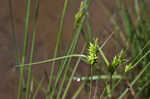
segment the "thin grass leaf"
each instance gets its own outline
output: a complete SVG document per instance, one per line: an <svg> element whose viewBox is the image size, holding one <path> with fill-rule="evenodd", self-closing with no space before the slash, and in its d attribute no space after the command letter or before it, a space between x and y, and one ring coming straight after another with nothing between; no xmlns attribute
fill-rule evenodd
<svg viewBox="0 0 150 99"><path fill-rule="evenodd" d="M148 87L149 83L150 85L150 80L148 80L142 87L136 94L134 99L139 99L139 96L142 95L145 88Z"/></svg>
<svg viewBox="0 0 150 99"><path fill-rule="evenodd" d="M92 88L93 82L93 81L94 80L90 79L90 90L89 99L92 99L92 92L93 86ZM93 66L95 65L91 65L90 69L90 73L91 77L93 77Z"/></svg>
<svg viewBox="0 0 150 99"><path fill-rule="evenodd" d="M76 47L77 42L82 28L84 20L85 20L85 16L83 16L81 20L81 23L80 23L74 38L74 40L73 40L69 50L68 51L67 55L70 54L72 54L74 51ZM65 61L64 59L64 62L60 67L58 72L57 75L54 87L53 92L52 90L51 97L53 96L55 91L54 90L56 90L56 87L61 76L63 69L64 71L64 66L67 64L66 68L68 67L71 61L71 59L68 60L67 58ZM67 63L67 62L68 62L69 63ZM66 69L66 70L67 70L68 69Z"/></svg>
<svg viewBox="0 0 150 99"><path fill-rule="evenodd" d="M32 99L36 99L36 97L38 93L42 86L42 84L44 80L45 79L41 79L41 80L36 89L33 95Z"/></svg>
<svg viewBox="0 0 150 99"><path fill-rule="evenodd" d="M140 61L142 61L146 56L150 54L150 50L146 52L145 55L142 56L132 67L132 69L136 67Z"/></svg>
<svg viewBox="0 0 150 99"><path fill-rule="evenodd" d="M66 96L67 93L73 79L73 77L75 74L80 62L82 57L79 57L74 68L70 77L69 76L69 80L65 90L64 91L63 97L62 98ZM58 94L57 95L57 99L60 99L60 97L62 90L64 84L62 83L61 83ZM82 51L80 52L83 53L86 47L86 43L83 47ZM65 77L62 79L65 80ZM64 75L65 75L65 74L64 73Z"/></svg>
<svg viewBox="0 0 150 99"><path fill-rule="evenodd" d="M98 49L101 55L105 62L108 67L110 64L108 60L104 54L104 53L101 48L100 46L99 49Z"/></svg>
<svg viewBox="0 0 150 99"><path fill-rule="evenodd" d="M38 23L38 18L39 8L40 0L37 0L36 5L35 13L34 18L34 23L33 27L34 25L32 36L32 42L31 46L30 57L29 64L33 63L32 62L33 55L34 51L35 39L37 29ZM26 89L25 99L28 99L29 97L30 90L29 92L31 78L32 66L33 65L29 65L28 70L28 75Z"/></svg>
<svg viewBox="0 0 150 99"><path fill-rule="evenodd" d="M87 16L86 21L87 29L89 37L88 39L90 39L87 41L91 42L93 37L93 32L92 34L91 26L89 22L89 15L87 11L86 16Z"/></svg>
<svg viewBox="0 0 150 99"><path fill-rule="evenodd" d="M112 37L113 33L105 40L105 42L98 48L100 49L98 49L101 55L105 62L108 67L109 65L110 64L108 60L104 54L104 52L102 50L105 45L110 39Z"/></svg>
<svg viewBox="0 0 150 99"><path fill-rule="evenodd" d="M135 4L134 2L135 6L134 5L135 9L136 21L137 26L139 26L140 22L140 15L139 4L138 0L134 0Z"/></svg>
<svg viewBox="0 0 150 99"><path fill-rule="evenodd" d="M19 80L18 89L17 99L20 99L21 97L21 89L23 86L23 77L24 65L26 54L27 47L28 33L28 28L29 22L30 10L31 0L27 0L27 4L26 17L25 26L24 39L23 49L22 58L21 65L22 63L22 68L20 68L20 76Z"/></svg>
<svg viewBox="0 0 150 99"><path fill-rule="evenodd" d="M72 99L76 99L78 95L79 95L81 91L84 87L85 83L85 80L79 87L75 93L74 94L72 98Z"/></svg>
<svg viewBox="0 0 150 99"><path fill-rule="evenodd" d="M123 32L120 28L119 25L115 19L112 19L112 22L115 28L116 34L119 33L121 38L122 38L123 43L124 43L128 50L129 45L128 43L129 43L126 38ZM117 41L116 43L119 45ZM117 36L118 36L118 35L117 34Z"/></svg>
<svg viewBox="0 0 150 99"><path fill-rule="evenodd" d="M33 78L35 77L31 77L34 79L34 83L37 84L37 85L44 94L45 94L46 96L47 92L46 88L42 87L42 84L41 86L42 83L41 84L42 81L44 79L41 80L41 82L40 82L35 79ZM39 86L40 86L41 87L39 87Z"/></svg>
<svg viewBox="0 0 150 99"><path fill-rule="evenodd" d="M120 27L115 18L116 14L114 12L112 16L111 11L108 10L107 7L106 8L102 2L101 1L101 5L100 6L104 9L104 13L105 12L107 16L111 16L110 19L112 20L110 20L114 26L116 32L115 33L115 34L119 33L121 38L122 38L123 41L126 46L128 46L128 42L123 32L120 28ZM116 41L117 45L119 45L118 42L117 43ZM118 36L117 34L116 36Z"/></svg>
<svg viewBox="0 0 150 99"><path fill-rule="evenodd" d="M54 61L56 61L68 58L75 57L81 57L86 58L86 56L82 54L71 54L73 55L64 56L50 59L45 60L32 63L26 64L24 64L24 66L36 65L39 64L46 63ZM16 67L20 67L20 69L23 65L19 64L21 65L17 65Z"/></svg>
<svg viewBox="0 0 150 99"><path fill-rule="evenodd" d="M70 58L67 64L64 72L64 77L63 77L63 80L62 80L60 88L62 89L63 86L66 78L66 76L69 69L69 67L71 60ZM81 24L83 24L83 22L81 22L82 21L83 17L87 16L84 13L81 18L80 21L78 21L79 22L78 25L77 25L78 27L77 28L79 28L80 27L80 24L82 26ZM86 4L88 1L83 1L82 4L85 4L81 6L82 9L84 9L84 7L86 7ZM65 95L66 94L69 87L66 88L67 90L64 92L63 98L65 98ZM84 29L81 27L81 30L79 29L79 31L82 31ZM72 51L74 51L75 50L75 47L74 46ZM76 41L78 41L76 40L75 42L75 45L76 45ZM76 19L77 21L78 19ZM87 7L88 8L88 7ZM76 25L76 24L75 24ZM78 36L79 37L79 36ZM73 44L74 45L74 44ZM72 52L71 53L72 53ZM77 65L76 65L77 66ZM69 85L69 84L68 84ZM65 93L66 92L66 93ZM60 94L60 93L59 94Z"/></svg>
<svg viewBox="0 0 150 99"><path fill-rule="evenodd" d="M132 62L134 63L140 56L141 55L142 55L144 51L148 46L149 48L150 40L148 41L147 42L143 48L133 60Z"/></svg>
<svg viewBox="0 0 150 99"><path fill-rule="evenodd" d="M103 99L104 94L106 90L106 87L105 87L102 92L100 96L100 99Z"/></svg>
<svg viewBox="0 0 150 99"><path fill-rule="evenodd" d="M125 8L123 4L124 2L121 0L116 0L118 1L118 5L117 5L120 11L120 15L124 26L124 28L129 38L130 41L131 39L131 43L132 42L135 35L136 35L136 31L132 23L131 17L127 9L128 8Z"/></svg>
<svg viewBox="0 0 150 99"><path fill-rule="evenodd" d="M58 79L57 77L56 80L57 83L55 83L55 87L56 85L58 82L58 81L60 78L60 77L65 65L66 65L66 68L64 72L65 72L65 76L66 75L69 68L69 66L71 62L71 58L67 58L69 59L67 60L68 59L64 60L64 62L61 66L60 71L58 73L58 77L57 75ZM70 50L69 49L68 54L71 53L73 53L75 49L75 46L73 46L77 44L77 40L79 36L80 35L76 35L76 36L72 43ZM51 93L54 94L54 91ZM51 97L53 96L52 94Z"/></svg>
<svg viewBox="0 0 150 99"><path fill-rule="evenodd" d="M124 92L118 97L118 99L122 99L126 94L129 90L129 88L133 86L139 79L149 66L150 64L149 62L145 67L144 65L144 67L136 77L131 83L128 89L127 87Z"/></svg>
<svg viewBox="0 0 150 99"><path fill-rule="evenodd" d="M57 35L56 48L55 46L54 58L58 57L57 56L59 46L61 35L63 25L64 21L64 17L66 12L68 1L69 0L65 0L64 5L64 6L61 18L58 31ZM48 91L49 93L50 89L52 81L53 73L54 72L55 60L52 64L50 75L48 87ZM48 99L48 96L45 98Z"/></svg>

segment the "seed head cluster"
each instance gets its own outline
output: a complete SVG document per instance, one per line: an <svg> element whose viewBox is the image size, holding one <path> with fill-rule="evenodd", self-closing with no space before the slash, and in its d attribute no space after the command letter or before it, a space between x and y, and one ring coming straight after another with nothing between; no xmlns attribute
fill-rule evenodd
<svg viewBox="0 0 150 99"><path fill-rule="evenodd" d="M93 42L95 43L90 43L89 46L88 51L88 55L87 59L88 57L88 62L92 65L96 63L97 63L98 57L97 55L98 51L98 43L97 45L98 41L97 39Z"/></svg>

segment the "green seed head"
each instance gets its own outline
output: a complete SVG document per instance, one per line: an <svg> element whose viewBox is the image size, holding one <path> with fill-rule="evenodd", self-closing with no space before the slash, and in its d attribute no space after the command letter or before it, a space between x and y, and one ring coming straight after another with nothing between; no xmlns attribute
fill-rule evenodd
<svg viewBox="0 0 150 99"><path fill-rule="evenodd" d="M131 63L125 66L125 72L129 72L133 67Z"/></svg>
<svg viewBox="0 0 150 99"><path fill-rule="evenodd" d="M109 65L109 70L112 74L116 69L117 67L127 61L125 60L127 59L123 58L123 53L122 50L118 56L114 56L113 60L110 66Z"/></svg>
<svg viewBox="0 0 150 99"><path fill-rule="evenodd" d="M98 39L97 39L93 42L95 43L91 43L89 44L88 53L88 57L87 58L89 59L87 59L89 63L93 65L93 64L97 63L98 57L97 58L98 46Z"/></svg>
<svg viewBox="0 0 150 99"><path fill-rule="evenodd" d="M90 55L92 56L88 56L88 62L92 65L96 63L97 63L98 57L95 55Z"/></svg>

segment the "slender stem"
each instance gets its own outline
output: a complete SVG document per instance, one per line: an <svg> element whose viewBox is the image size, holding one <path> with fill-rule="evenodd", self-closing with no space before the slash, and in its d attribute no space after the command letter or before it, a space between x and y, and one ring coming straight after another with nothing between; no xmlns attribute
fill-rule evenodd
<svg viewBox="0 0 150 99"><path fill-rule="evenodd" d="M81 28L82 30L83 23L85 19L85 16L83 16L81 20L81 24L80 22L78 29L77 27L77 31L73 40L69 49L67 53L67 55L72 54L75 50L79 36L80 36ZM71 61L71 57L70 59L66 59L64 60L62 65L60 67L59 71L58 71L54 86L53 90L51 94L51 96L52 98L55 92L56 88L56 87L60 78L63 71L65 67L65 65L67 69Z"/></svg>
<svg viewBox="0 0 150 99"><path fill-rule="evenodd" d="M112 98L112 79L113 73L110 73L110 83L109 81L110 85L110 99Z"/></svg>
<svg viewBox="0 0 150 99"><path fill-rule="evenodd" d="M39 5L39 1L41 0L37 0L35 12L35 16L34 25L34 29L32 35L32 42L31 47L30 58L29 62L30 60L30 63L32 63L32 59L34 50L35 41L35 37L37 29L38 23L38 17ZM28 68L28 76L27 81L26 90L25 99L29 99L29 91L31 78L32 66L31 64Z"/></svg>
<svg viewBox="0 0 150 99"><path fill-rule="evenodd" d="M76 92L74 94L72 98L73 99L77 99L78 94L79 94L84 87L86 81L84 81L80 86Z"/></svg>
<svg viewBox="0 0 150 99"><path fill-rule="evenodd" d="M109 65L110 64L108 60L104 54L104 53L100 47L99 50L99 51L106 64L108 67Z"/></svg>
<svg viewBox="0 0 150 99"><path fill-rule="evenodd" d="M78 25L76 33L75 38L72 43L71 46L71 50L69 49L68 53L71 54L73 53L76 47L79 36L83 27L83 24L85 19L85 15L84 14L81 18L81 19L79 23L79 27ZM69 58L68 63L66 59L61 67L63 69L59 71L57 76L53 90L51 94L51 98L52 98L55 92L57 84L59 80L65 65L66 65L65 73L66 72L69 70L68 67L71 61L71 59L70 60ZM87 4L85 9L89 9L88 8L90 1L91 0L86 0L86 4ZM66 64L67 62L67 66ZM64 97L65 99L65 96Z"/></svg>
<svg viewBox="0 0 150 99"><path fill-rule="evenodd" d="M143 94L143 90L150 84L150 80L146 81L146 82L142 87L136 94L134 98L134 99L138 99L141 93L142 94Z"/></svg>
<svg viewBox="0 0 150 99"><path fill-rule="evenodd" d="M64 93L62 99L66 97L68 91L74 76L78 67L80 62L81 62L81 58L83 57L79 57L73 70L67 85L65 91L64 89ZM61 83L62 88L61 86L60 88L57 96L57 99L60 99L60 93L61 95L63 85L65 84ZM83 53L87 45L88 44L84 44L83 48L82 49L81 53ZM63 80L67 79L66 78L64 73L64 77ZM66 71L66 73L67 73L67 72Z"/></svg>
<svg viewBox="0 0 150 99"><path fill-rule="evenodd" d="M145 66L144 67L136 77L131 83L128 89L127 87L122 94L118 97L118 99L122 99L129 90L129 88L133 86L136 82L142 75L146 70L149 66L150 64L150 62Z"/></svg>
<svg viewBox="0 0 150 99"><path fill-rule="evenodd" d="M86 58L86 56L82 54L73 54L71 55L65 56L54 58L41 61L27 64L21 65L17 65L17 67L21 67L26 66L35 65L39 64L46 63L54 61L56 61L68 58L75 57L81 57Z"/></svg>
<svg viewBox="0 0 150 99"><path fill-rule="evenodd" d="M89 99L92 99L92 91L93 79L92 81L93 73L93 66L95 65L91 65L90 70L90 74L91 72L90 77L91 75L90 84L90 92Z"/></svg>
<svg viewBox="0 0 150 99"><path fill-rule="evenodd" d="M57 35L56 48L55 46L54 58L58 57L57 56L59 45L62 31L62 29L64 21L64 17L65 15L68 2L68 0L65 0L64 4L63 13L62 11L61 21L60 22L58 31ZM52 81L53 73L54 72L55 60L52 64L52 66L49 78L48 91L49 93L51 85ZM48 96L45 98L48 99Z"/></svg>
<svg viewBox="0 0 150 99"><path fill-rule="evenodd" d="M40 82L37 87L34 94L32 99L36 99L36 97L41 87L44 80L43 77L40 81Z"/></svg>
<svg viewBox="0 0 150 99"><path fill-rule="evenodd" d="M24 65L26 54L27 47L28 33L29 17L30 15L30 8L31 0L27 0L27 4L26 17L25 29L24 38L24 44L23 51L22 60L21 65L22 63L22 68L20 68L20 75L19 82L18 86L19 84L18 91L17 99L20 99L21 97L21 89L23 86L23 77Z"/></svg>
<svg viewBox="0 0 150 99"><path fill-rule="evenodd" d="M102 92L100 96L100 99L103 99L104 94L106 90L106 87L105 87Z"/></svg>
<svg viewBox="0 0 150 99"><path fill-rule="evenodd" d="M94 90L95 88L94 92L93 99L97 99L97 95L98 87L98 80L96 80L96 84Z"/></svg>

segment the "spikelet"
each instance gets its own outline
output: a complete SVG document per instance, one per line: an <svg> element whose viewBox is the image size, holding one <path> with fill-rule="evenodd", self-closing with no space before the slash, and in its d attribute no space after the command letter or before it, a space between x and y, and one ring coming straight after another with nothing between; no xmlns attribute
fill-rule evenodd
<svg viewBox="0 0 150 99"><path fill-rule="evenodd" d="M96 63L97 63L98 57L97 58L98 48L98 39L95 39L94 43L90 43L88 50L88 55L87 59L88 57L88 62L92 65Z"/></svg>

